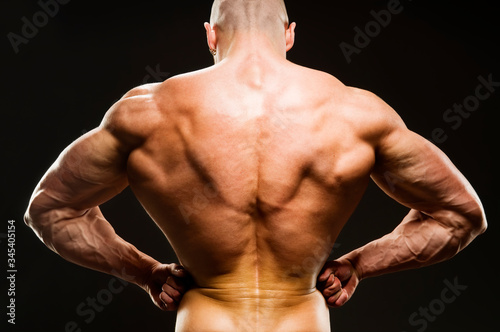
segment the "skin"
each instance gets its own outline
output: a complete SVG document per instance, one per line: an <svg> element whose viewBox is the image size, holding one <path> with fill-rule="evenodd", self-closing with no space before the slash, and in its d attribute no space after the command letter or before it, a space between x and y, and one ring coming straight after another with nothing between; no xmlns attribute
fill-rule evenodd
<svg viewBox="0 0 500 332"><path fill-rule="evenodd" d="M143 288L162 310L178 310L176 331L330 331L328 307L340 307L349 300L362 279L397 271L429 265L451 258L486 229L486 219L480 200L467 180L438 148L407 128L394 110L376 96L366 91L346 86L329 74L298 66L286 60L286 52L293 46L295 23L289 24L282 1L266 1L259 7L244 7L261 1L243 2L235 0L229 8L226 1L215 1L211 24L205 23L209 48L216 51L214 66L172 78L162 83L135 87L110 108L100 126L71 144L47 172L34 191L25 219L49 248L71 262L120 277ZM371 179L395 200L409 208L410 212L393 232L334 261L326 262L335 240L362 197ZM131 187L138 199L166 236L179 259L179 264L162 264L119 237L98 208L127 187ZM258 18L270 13L274 21L259 24Z"/></svg>

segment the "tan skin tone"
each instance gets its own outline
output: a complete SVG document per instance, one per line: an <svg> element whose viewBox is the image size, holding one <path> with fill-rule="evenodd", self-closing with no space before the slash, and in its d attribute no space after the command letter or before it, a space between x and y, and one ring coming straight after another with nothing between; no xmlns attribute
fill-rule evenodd
<svg viewBox="0 0 500 332"><path fill-rule="evenodd" d="M206 27L209 47L217 51L214 67L172 78L163 83L143 86L130 91L108 111L101 125L69 146L49 170L35 190L25 219L47 246L71 262L120 277L143 288L159 308L172 311L178 309L177 331L329 331L328 306L339 307L349 301L361 279L439 262L455 255L486 229L484 210L472 187L442 152L406 127L395 111L373 94L346 86L330 75L295 65L286 60L286 52L293 46L295 23L283 29L282 38L271 40L265 33L241 32L223 36L207 22ZM335 240L362 197L371 178L389 195L410 209L409 214L393 232L332 262L326 262ZM99 210L99 206L127 187L131 187L139 200L164 233L178 256L180 264L162 264L119 237Z"/></svg>

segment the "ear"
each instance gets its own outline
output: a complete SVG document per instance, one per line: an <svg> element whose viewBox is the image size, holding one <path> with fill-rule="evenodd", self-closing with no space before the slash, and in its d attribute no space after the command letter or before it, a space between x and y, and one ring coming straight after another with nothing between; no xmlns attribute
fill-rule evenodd
<svg viewBox="0 0 500 332"><path fill-rule="evenodd" d="M292 23L291 23L285 33L286 39L286 49L287 53L294 45L295 39L295 33L296 23L294 22Z"/></svg>
<svg viewBox="0 0 500 332"><path fill-rule="evenodd" d="M207 41L208 45L211 50L216 50L217 48L217 40L215 31L209 23L205 22L204 25L206 31L207 37Z"/></svg>

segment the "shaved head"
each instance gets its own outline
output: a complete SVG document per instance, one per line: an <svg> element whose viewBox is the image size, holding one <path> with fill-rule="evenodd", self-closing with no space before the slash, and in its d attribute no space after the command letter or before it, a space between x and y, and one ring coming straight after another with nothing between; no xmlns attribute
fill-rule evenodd
<svg viewBox="0 0 500 332"><path fill-rule="evenodd" d="M271 49L278 54L286 58L286 53L294 46L296 23L289 23L287 11L284 0L214 0L212 8L210 23L205 23L208 44L210 51L213 55L215 63L222 61L231 52L237 52L242 49L246 52L261 52L265 49Z"/></svg>
<svg viewBox="0 0 500 332"><path fill-rule="evenodd" d="M258 31L276 33L280 33L288 27L289 22L286 8L283 0L215 0L212 9L210 24L223 32L230 31Z"/></svg>

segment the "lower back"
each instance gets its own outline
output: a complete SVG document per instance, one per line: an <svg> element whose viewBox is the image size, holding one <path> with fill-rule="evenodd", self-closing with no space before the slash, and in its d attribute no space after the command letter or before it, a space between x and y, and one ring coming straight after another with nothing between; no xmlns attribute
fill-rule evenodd
<svg viewBox="0 0 500 332"><path fill-rule="evenodd" d="M260 293L254 289L233 288L235 289L192 289L185 294L178 311L176 332L193 331L257 331L288 332L292 331L315 332L330 331L329 312L322 295L316 290L306 294L301 294L294 292L270 290L261 290Z"/></svg>

